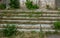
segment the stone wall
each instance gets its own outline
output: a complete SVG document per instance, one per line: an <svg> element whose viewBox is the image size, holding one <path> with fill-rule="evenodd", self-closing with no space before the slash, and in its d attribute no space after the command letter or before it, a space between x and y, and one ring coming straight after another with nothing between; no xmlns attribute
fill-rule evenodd
<svg viewBox="0 0 60 38"><path fill-rule="evenodd" d="M60 0L55 0L56 2L55 1L56 7L56 8L60 9Z"/></svg>
<svg viewBox="0 0 60 38"><path fill-rule="evenodd" d="M46 9L46 5L48 5L52 8L54 9L55 7L55 0L29 0L34 2L33 3L33 4L37 4L41 9L45 9L44 8ZM22 9L26 9L26 5L25 4L26 0L19 0L20 4L20 6ZM5 2L7 6L8 7L9 7L8 2L9 4L8 0L2 0L4 4Z"/></svg>
<svg viewBox="0 0 60 38"><path fill-rule="evenodd" d="M46 8L46 5L48 5L52 8L55 9L55 0L40 0L41 4L41 8Z"/></svg>
<svg viewBox="0 0 60 38"><path fill-rule="evenodd" d="M26 0L19 0L20 2L20 7L24 9L26 8L26 4L25 6ZM33 2L33 4L38 4L39 0L29 0Z"/></svg>
<svg viewBox="0 0 60 38"><path fill-rule="evenodd" d="M22 8L26 8L25 4L26 0L19 0L20 2L20 7Z"/></svg>
<svg viewBox="0 0 60 38"><path fill-rule="evenodd" d="M30 0L34 2L32 3L39 5L39 7L43 9L44 7L45 9L47 4L48 5L52 8L54 9L55 7L55 0ZM20 7L22 8L26 8L25 4L26 0L20 0Z"/></svg>

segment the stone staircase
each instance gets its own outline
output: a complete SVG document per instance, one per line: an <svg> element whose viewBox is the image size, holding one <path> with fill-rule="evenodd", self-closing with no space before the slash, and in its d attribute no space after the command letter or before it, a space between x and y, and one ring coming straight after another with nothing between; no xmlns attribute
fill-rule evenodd
<svg viewBox="0 0 60 38"><path fill-rule="evenodd" d="M49 30L51 30L54 22L59 21L60 21L60 16L59 12L17 12L13 11L15 12L4 12L6 13L2 12L0 14L0 22L1 26L0 27L3 27L3 24L16 24L18 29L19 29L23 31L25 30L25 32L27 28L28 31L34 30L35 32L35 30L40 31L40 24L41 26L45 31ZM24 30L22 30L22 29L23 29ZM46 30L46 29L47 29L48 30Z"/></svg>

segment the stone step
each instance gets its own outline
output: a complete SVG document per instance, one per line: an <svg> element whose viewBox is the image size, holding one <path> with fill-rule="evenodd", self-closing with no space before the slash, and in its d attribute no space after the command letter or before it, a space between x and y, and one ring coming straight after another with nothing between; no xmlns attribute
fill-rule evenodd
<svg viewBox="0 0 60 38"><path fill-rule="evenodd" d="M0 20L3 21L7 21L12 22L10 21L15 22L51 22L48 20Z"/></svg>
<svg viewBox="0 0 60 38"><path fill-rule="evenodd" d="M19 18L24 19L60 19L60 17L7 17L3 16L5 17L0 17L0 18L4 19L2 18L14 19L21 19Z"/></svg>
<svg viewBox="0 0 60 38"><path fill-rule="evenodd" d="M30 13L35 14L60 14L60 11L49 11L51 10L47 11L36 11L38 12L31 11L27 12L29 11L24 12L26 11L17 11L19 10L12 11L14 10L9 11L5 10L7 11L1 11L0 9L0 14L3 14L1 13L6 14L23 14L21 13L26 14L32 14Z"/></svg>
<svg viewBox="0 0 60 38"><path fill-rule="evenodd" d="M33 31L40 32L40 29L16 29L20 31L24 31L25 33L25 31L27 32L30 31L28 32ZM55 30L53 29L44 29L41 31L46 32L55 32ZM0 29L4 29L5 28L0 28Z"/></svg>
<svg viewBox="0 0 60 38"><path fill-rule="evenodd" d="M18 21L43 21L41 20L46 21L60 21L60 17L40 17L38 18L34 17L28 18L30 17L2 17L4 18L0 18L1 22L3 20L7 21L5 20L9 21L7 20L11 21L15 21L13 20Z"/></svg>
<svg viewBox="0 0 60 38"><path fill-rule="evenodd" d="M9 13L7 12L11 13L15 13L19 12L17 13L24 12L24 13L27 12L25 13L30 12L39 12L50 13L59 13L60 11L52 10L45 10L45 11L40 9L36 10L23 10L17 9L15 10L0 10L0 12L4 12L2 13L6 12Z"/></svg>
<svg viewBox="0 0 60 38"><path fill-rule="evenodd" d="M2 15L4 16L0 15L1 16L3 17L3 16L10 17L31 17L29 16L34 17L60 17L60 14L25 14L21 13L23 14L6 14Z"/></svg>
<svg viewBox="0 0 60 38"><path fill-rule="evenodd" d="M4 21L0 21L0 24L51 24L57 21L23 21L15 20L17 21L13 20L14 21L10 20L8 21L6 20L2 20Z"/></svg>
<svg viewBox="0 0 60 38"><path fill-rule="evenodd" d="M12 11L8 12L9 11L5 12L0 12L0 14L23 14L21 13L26 14L60 14L60 12L10 12Z"/></svg>
<svg viewBox="0 0 60 38"><path fill-rule="evenodd" d="M37 20L37 21L40 20L45 20L51 21L55 20L53 21L59 20L60 22L60 18L55 17L57 18L50 17L52 18L0 18L0 20L34 20L32 21Z"/></svg>
<svg viewBox="0 0 60 38"><path fill-rule="evenodd" d="M52 28L52 24L20 24L15 24L17 28L22 29L40 29L40 25L41 25L41 28L44 29L51 29ZM6 24L0 24L0 28L5 28L6 26Z"/></svg>
<svg viewBox="0 0 60 38"><path fill-rule="evenodd" d="M40 29L18 29L16 30L23 31L29 31L30 32L31 31L35 31L40 32ZM46 32L55 32L55 30L51 29L44 29L41 31Z"/></svg>

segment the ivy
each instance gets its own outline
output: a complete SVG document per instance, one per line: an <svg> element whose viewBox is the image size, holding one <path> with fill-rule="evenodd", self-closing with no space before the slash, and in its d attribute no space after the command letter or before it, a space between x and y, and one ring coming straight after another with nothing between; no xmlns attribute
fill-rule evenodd
<svg viewBox="0 0 60 38"><path fill-rule="evenodd" d="M16 34L17 30L16 26L14 25L7 24L5 29L3 29L3 32L6 37L8 37Z"/></svg>
<svg viewBox="0 0 60 38"><path fill-rule="evenodd" d="M30 9L37 9L40 8L36 5L38 4L33 5L33 2L29 0L26 0L26 4L25 2L27 8Z"/></svg>
<svg viewBox="0 0 60 38"><path fill-rule="evenodd" d="M56 21L58 22L54 22L54 25L55 29L60 30L60 21Z"/></svg>
<svg viewBox="0 0 60 38"><path fill-rule="evenodd" d="M19 5L19 1L17 0L10 0L10 7L13 8L19 8L20 6Z"/></svg>
<svg viewBox="0 0 60 38"><path fill-rule="evenodd" d="M6 7L6 5L4 4L0 4L0 9L5 9Z"/></svg>

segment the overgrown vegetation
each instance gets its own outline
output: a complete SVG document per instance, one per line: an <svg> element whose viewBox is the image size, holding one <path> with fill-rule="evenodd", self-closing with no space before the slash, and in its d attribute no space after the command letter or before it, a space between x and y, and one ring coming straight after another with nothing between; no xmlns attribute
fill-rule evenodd
<svg viewBox="0 0 60 38"><path fill-rule="evenodd" d="M11 25L7 24L6 28L4 29L3 30L4 35L8 37L13 35L16 34L17 30L15 25Z"/></svg>
<svg viewBox="0 0 60 38"><path fill-rule="evenodd" d="M56 30L60 30L60 21L56 21L58 22L54 22L54 27Z"/></svg>
<svg viewBox="0 0 60 38"><path fill-rule="evenodd" d="M39 34L40 36L39 32L31 31L29 32L19 32L20 34L19 33L19 38L40 38Z"/></svg>
<svg viewBox="0 0 60 38"><path fill-rule="evenodd" d="M29 0L26 0L26 4L25 2L27 8L30 9L38 9L39 7L37 4L33 5L33 2Z"/></svg>
<svg viewBox="0 0 60 38"><path fill-rule="evenodd" d="M4 4L0 4L0 9L5 9L6 7L6 5Z"/></svg>
<svg viewBox="0 0 60 38"><path fill-rule="evenodd" d="M18 31L16 35L17 36L12 35L9 37L4 37L3 35L3 38L40 38L40 36L39 32L33 31L27 32L29 31ZM1 35L0 37L1 38Z"/></svg>
<svg viewBox="0 0 60 38"><path fill-rule="evenodd" d="M14 9L20 8L19 3L19 1L17 0L10 0L10 7Z"/></svg>

